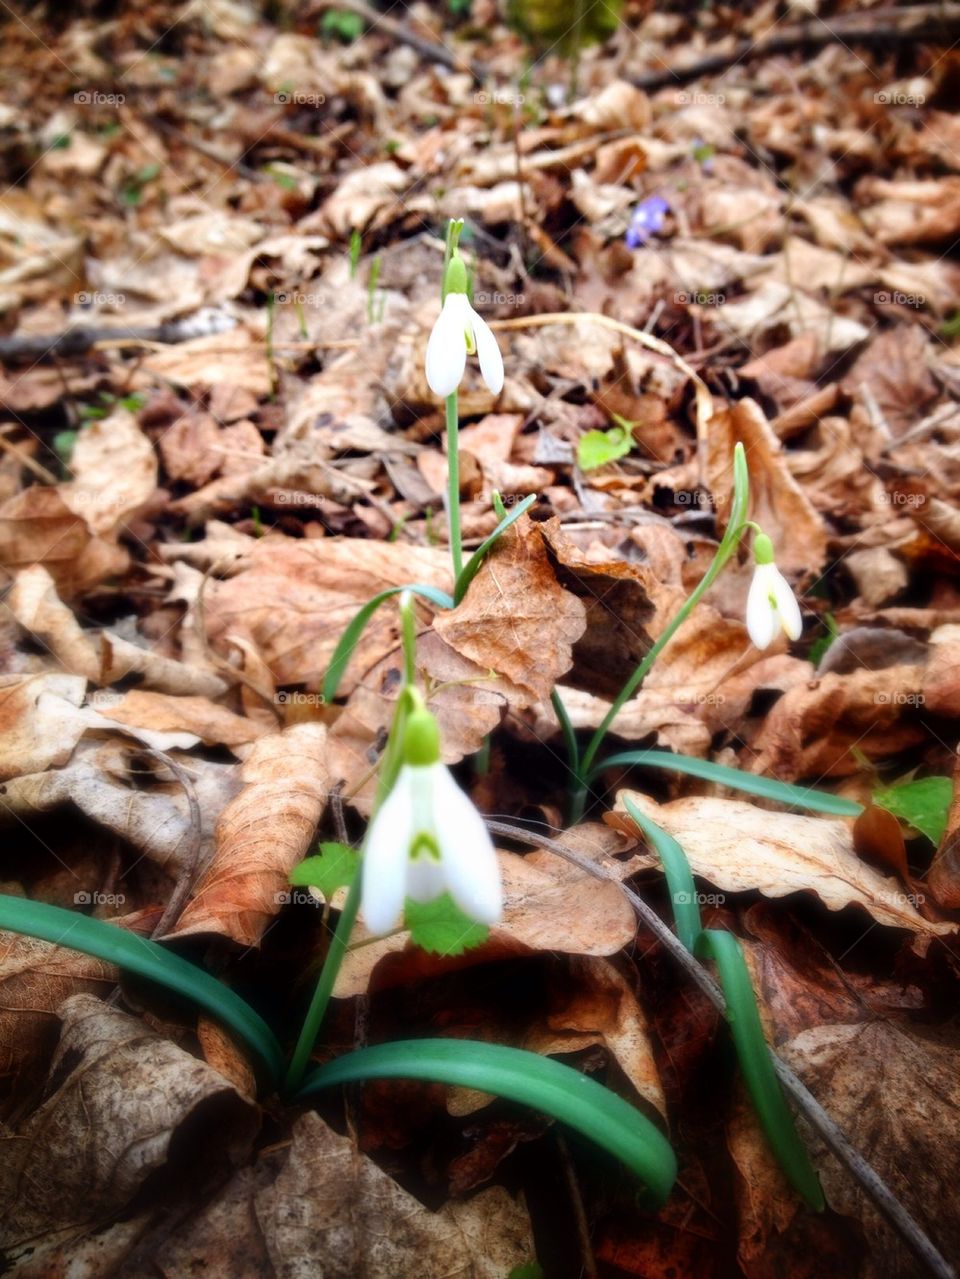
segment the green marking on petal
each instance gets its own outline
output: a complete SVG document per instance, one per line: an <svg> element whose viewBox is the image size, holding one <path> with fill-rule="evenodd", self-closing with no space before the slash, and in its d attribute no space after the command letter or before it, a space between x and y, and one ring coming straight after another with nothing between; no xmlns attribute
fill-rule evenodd
<svg viewBox="0 0 960 1279"><path fill-rule="evenodd" d="M439 847L431 832L421 831L416 833L411 843L409 854L411 860L416 860L421 856L425 856L439 862L441 858Z"/></svg>

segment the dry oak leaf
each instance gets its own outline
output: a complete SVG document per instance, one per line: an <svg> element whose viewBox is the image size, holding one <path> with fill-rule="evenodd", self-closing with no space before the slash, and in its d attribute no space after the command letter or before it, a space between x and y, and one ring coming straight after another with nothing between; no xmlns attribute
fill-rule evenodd
<svg viewBox="0 0 960 1279"><path fill-rule="evenodd" d="M769 712L752 746L756 753L751 762L751 771L793 781L799 778L840 777L860 772L861 766L853 752L854 747L870 758L889 757L925 739L925 732L912 714L923 702L924 667L904 664L873 671L862 667L843 673L831 672L788 689Z"/></svg>
<svg viewBox="0 0 960 1279"><path fill-rule="evenodd" d="M8 932L0 932L0 1075L6 1084L12 1080L14 1087L25 1070L34 1069L49 1056L57 1040L59 1025L56 1014L64 999L73 994L107 992L118 976L114 966L66 947L60 947L38 939Z"/></svg>
<svg viewBox="0 0 960 1279"><path fill-rule="evenodd" d="M69 509L84 519L92 532L100 536L109 536L152 497L157 485L158 463L152 444L140 428L134 415L125 409L118 409L107 417L91 422L79 433L70 460L70 470L74 477L72 482L59 486L59 491Z"/></svg>
<svg viewBox="0 0 960 1279"><path fill-rule="evenodd" d="M70 997L59 1010L64 1025L49 1077L59 1085L15 1133L4 1134L0 1174L0 1244L9 1250L8 1259L29 1258L39 1237L62 1231L82 1233L83 1226L119 1215L152 1175L159 1174L171 1158L178 1129L189 1122L191 1159L198 1157L212 1169L227 1169L247 1154L257 1127L256 1111L210 1067L149 1030L143 1022L112 1009L93 996L81 994Z"/></svg>
<svg viewBox="0 0 960 1279"><path fill-rule="evenodd" d="M85 519L69 508L61 490L34 484L0 505L0 564L11 572L37 564L43 564L53 577L60 595L68 598L112 576L123 574L129 565L130 558L126 550L94 536Z"/></svg>
<svg viewBox="0 0 960 1279"><path fill-rule="evenodd" d="M865 1024L821 1026L802 1032L778 1050L782 1057L796 1072L855 1147L865 1157L946 1257L960 1256L960 1205L956 1196L943 1190L955 1182L957 1170L956 1117L960 1103L960 1049L954 1033L934 1027L901 1025L885 1020ZM820 1139L801 1121L803 1134L832 1208L857 1220L871 1245L861 1273L864 1279L915 1279L930 1272L917 1264L901 1240L881 1218L861 1188L826 1152Z"/></svg>
<svg viewBox="0 0 960 1279"><path fill-rule="evenodd" d="M539 527L524 515L497 544L474 579L463 602L454 610L438 614L433 627L447 645L482 668L505 676L528 696L530 702L546 700L560 677L572 666L572 645L582 636L587 622L583 603L558 584Z"/></svg>
<svg viewBox="0 0 960 1279"><path fill-rule="evenodd" d="M269 731L263 724L237 714L203 696L174 696L160 692L135 689L125 693L102 692L93 695L97 709L105 718L133 728L165 732L187 731L208 745L224 745L232 749L255 741Z"/></svg>
<svg viewBox="0 0 960 1279"><path fill-rule="evenodd" d="M493 1187L464 1202L452 1201L433 1214L356 1149L352 1140L334 1133L315 1113L306 1113L297 1122L287 1163L275 1181L257 1194L256 1212L277 1279L298 1279L313 1274L328 1279L394 1279L412 1272L449 1279L500 1279L535 1254L530 1225L522 1200L514 1200L503 1187Z"/></svg>
<svg viewBox="0 0 960 1279"><path fill-rule="evenodd" d="M450 591L449 554L444 550L360 539L330 538L317 541L271 538L269 544L259 543L242 556L234 567L236 575L224 581L209 581L204 594L206 623L211 643L224 645L233 635L250 640L280 684L320 683L341 634L363 604L386 588L417 582ZM399 642L397 611L387 603L374 614L358 643L340 686L341 695L349 694L366 672Z"/></svg>
<svg viewBox="0 0 960 1279"><path fill-rule="evenodd" d="M637 791L618 791L615 809L606 819L620 830L635 829L624 811L627 798L677 840L685 851L693 872L726 892L758 891L768 897L780 897L802 891L813 891L832 912L854 904L862 906L879 924L935 935L956 933L957 924L929 922L920 915L897 880L882 875L856 857L850 826L842 820L771 811L740 800L691 796L661 805Z"/></svg>
<svg viewBox="0 0 960 1279"><path fill-rule="evenodd" d="M226 936L245 946L257 945L267 925L279 911L288 891L289 873L309 849L325 806L328 790L326 755L326 727L320 723L303 722L258 740L241 768L243 788L224 810L217 825L215 852L177 926L173 935L210 932Z"/></svg>
<svg viewBox="0 0 960 1279"><path fill-rule="evenodd" d="M818 572L826 559L827 539L824 523L790 472L786 454L758 405L753 400L744 399L731 406L719 409L711 419L706 464L708 486L720 510L727 511L732 497L734 447L738 441L744 445L750 476L751 516L772 539L776 548L778 565L785 572Z"/></svg>
<svg viewBox="0 0 960 1279"><path fill-rule="evenodd" d="M540 951L555 951L571 954L610 956L632 942L636 931L633 909L616 881L601 882L548 854L541 864L536 853L525 857L501 851L499 857L504 888L504 919L492 930L489 945L498 957ZM361 922L354 937L365 942L347 952L333 993L343 999L366 991L377 966L386 961L377 976L377 984L404 982L423 962L423 952L408 946L409 936L405 930L381 939L370 939ZM450 961L458 966L485 961L489 954L483 947ZM425 962L434 969L439 961L431 955Z"/></svg>

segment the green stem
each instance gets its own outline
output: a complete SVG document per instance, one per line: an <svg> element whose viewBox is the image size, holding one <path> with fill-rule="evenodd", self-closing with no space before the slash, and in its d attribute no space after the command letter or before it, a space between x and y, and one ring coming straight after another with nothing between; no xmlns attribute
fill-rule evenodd
<svg viewBox="0 0 960 1279"><path fill-rule="evenodd" d="M399 598L399 609L401 621L401 635L404 664L404 681L406 685L414 685L416 681L416 619L415 606L412 594L404 591Z"/></svg>
<svg viewBox="0 0 960 1279"><path fill-rule="evenodd" d="M348 941L358 915L361 896L361 876L359 867L351 885L327 954L286 1076L285 1090L290 1095L299 1088L331 997L336 978L347 950Z"/></svg>
<svg viewBox="0 0 960 1279"><path fill-rule="evenodd" d="M448 474L448 526L454 578L455 582L460 577L463 567L463 558L461 534L459 462L458 449L458 393L456 389L446 400L446 427Z"/></svg>

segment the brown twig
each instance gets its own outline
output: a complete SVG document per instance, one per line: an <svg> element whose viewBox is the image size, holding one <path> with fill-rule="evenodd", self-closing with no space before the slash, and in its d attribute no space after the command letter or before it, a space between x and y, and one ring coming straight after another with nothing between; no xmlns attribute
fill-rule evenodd
<svg viewBox="0 0 960 1279"><path fill-rule="evenodd" d="M877 45L919 41L950 45L960 36L960 4L929 4L908 8L894 7L833 17L828 21L816 18L776 30L755 40L745 39L721 51L707 54L691 62L625 77L635 86L647 91L666 87L683 85L701 77L720 73L737 64L799 49L818 49L833 43L851 43Z"/></svg>
<svg viewBox="0 0 960 1279"><path fill-rule="evenodd" d="M783 1087L805 1119L871 1200L879 1213L885 1218L930 1273L940 1279L956 1279L956 1273L912 1216L824 1109L797 1075L770 1049L775 1068ZM683 968L716 1009L725 1014L726 1004L721 990L704 966L697 960L643 898L628 886L621 884L622 889L642 920ZM509 823L487 818L486 825L491 833L552 852L594 878L620 882L614 874L556 840Z"/></svg>
<svg viewBox="0 0 960 1279"><path fill-rule="evenodd" d="M460 57L446 46L427 39L419 35L406 24L376 10L361 0L318 0L317 7L321 9L334 8L351 12L363 18L369 27L413 48L424 57L457 71L466 71L478 83L482 83L485 77L484 70L466 59Z"/></svg>

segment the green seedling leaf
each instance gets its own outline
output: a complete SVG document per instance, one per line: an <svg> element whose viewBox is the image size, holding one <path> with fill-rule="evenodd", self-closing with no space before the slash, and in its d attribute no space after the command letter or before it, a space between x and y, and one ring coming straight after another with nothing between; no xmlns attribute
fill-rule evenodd
<svg viewBox="0 0 960 1279"><path fill-rule="evenodd" d="M816 639L812 645L809 654L809 659L815 667L818 667L823 658L840 634L840 631L833 613L827 612L823 618L823 625L825 629L825 633Z"/></svg>
<svg viewBox="0 0 960 1279"><path fill-rule="evenodd" d="M702 957L711 957L716 964L726 1003L726 1018L730 1026L741 1070L754 1107L771 1148L791 1184L815 1211L823 1211L826 1203L816 1173L796 1130L793 1119L780 1085L762 1027L757 1002L739 941L730 932L704 929L697 940L696 953Z"/></svg>
<svg viewBox="0 0 960 1279"><path fill-rule="evenodd" d="M332 1086L384 1078L417 1079L475 1089L529 1106L554 1118L590 1139L641 1178L656 1203L666 1202L678 1173L675 1157L667 1140L645 1115L611 1091L577 1070L537 1054L477 1040L431 1039L383 1044L346 1054L312 1072L297 1097L303 1099Z"/></svg>
<svg viewBox="0 0 960 1279"><path fill-rule="evenodd" d="M890 787L876 790L873 794L874 803L890 812L920 833L928 837L936 847L941 843L946 827L949 810L953 797L953 784L951 779L943 777L932 777L900 783Z"/></svg>
<svg viewBox="0 0 960 1279"><path fill-rule="evenodd" d="M690 865L683 848L676 839L641 812L630 799L626 797L625 806L628 814L654 848L661 860L671 897L671 901L677 934L688 951L693 952L702 927L696 889Z"/></svg>
<svg viewBox="0 0 960 1279"><path fill-rule="evenodd" d="M355 879L359 863L359 857L356 851L348 846L337 842L326 842L321 844L319 853L305 859L292 870L289 877L291 885L318 888L328 903L339 888L349 887Z"/></svg>
<svg viewBox="0 0 960 1279"><path fill-rule="evenodd" d="M344 672L363 631L376 609L389 598L406 590L425 598L438 607L448 609L454 607L454 599L438 588L422 584L411 584L403 586L391 587L375 596L360 609L345 629L331 658L324 681L323 694L328 703L334 699Z"/></svg>
<svg viewBox="0 0 960 1279"><path fill-rule="evenodd" d="M63 465L69 464L78 435L77 430L64 430L56 433L52 441L53 447Z"/></svg>
<svg viewBox="0 0 960 1279"><path fill-rule="evenodd" d="M512 1268L507 1279L545 1279L545 1273L539 1263L535 1261Z"/></svg>
<svg viewBox="0 0 960 1279"><path fill-rule="evenodd" d="M615 461L629 453L633 446L633 438L629 426L618 425L606 431L594 430L586 432L579 440L577 448L578 464L582 470L589 471Z"/></svg>
<svg viewBox="0 0 960 1279"><path fill-rule="evenodd" d="M840 816L859 816L864 809L859 803L833 794L768 778L686 755L653 750L639 750L618 753L600 762L590 770L588 781L594 780L599 772L607 768L632 765L667 769L697 777L782 803L790 807Z"/></svg>
<svg viewBox="0 0 960 1279"><path fill-rule="evenodd" d="M360 15L347 10L329 9L324 13L320 26L321 34L326 38L335 38L345 43L351 43L362 35L364 27L364 20Z"/></svg>
<svg viewBox="0 0 960 1279"><path fill-rule="evenodd" d="M405 904L404 921L415 944L429 953L447 956L455 956L484 944L489 935L489 928L477 923L462 912L447 892L439 897L429 902L416 902L408 898Z"/></svg>
<svg viewBox="0 0 960 1279"><path fill-rule="evenodd" d="M0 928L34 937L96 957L154 982L192 1002L235 1033L248 1050L262 1080L274 1086L282 1076L284 1064L282 1050L271 1030L253 1009L227 986L200 968L160 945L114 925L65 909L12 896L0 895Z"/></svg>

